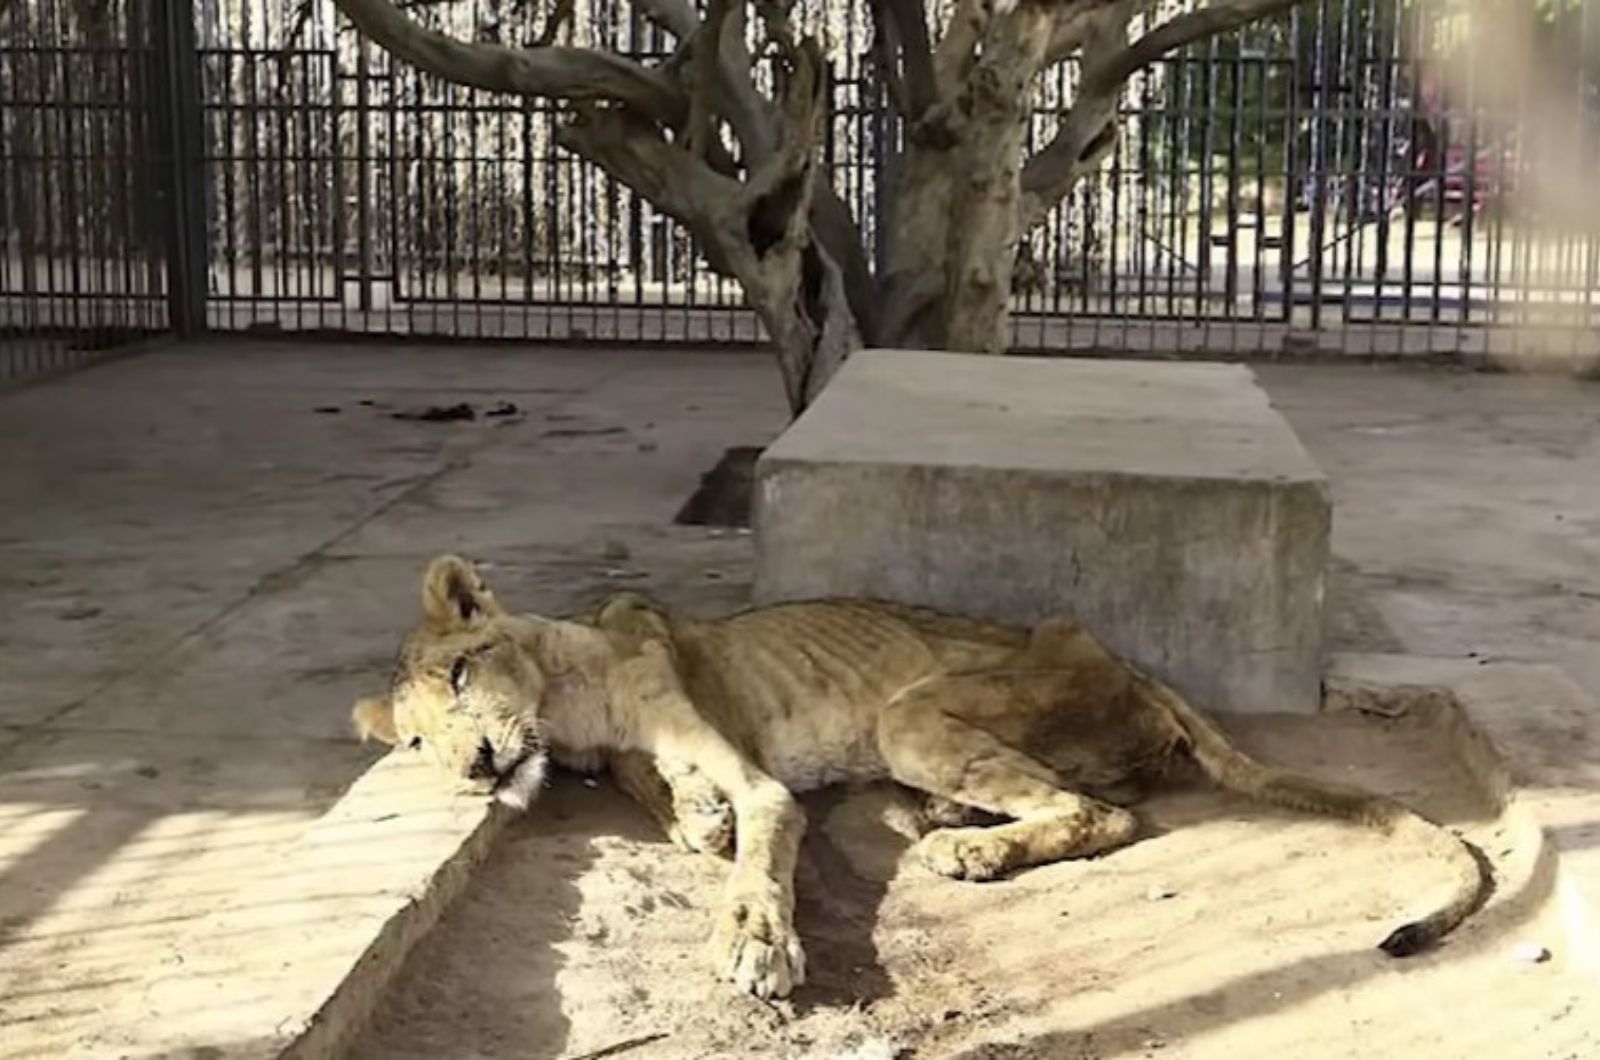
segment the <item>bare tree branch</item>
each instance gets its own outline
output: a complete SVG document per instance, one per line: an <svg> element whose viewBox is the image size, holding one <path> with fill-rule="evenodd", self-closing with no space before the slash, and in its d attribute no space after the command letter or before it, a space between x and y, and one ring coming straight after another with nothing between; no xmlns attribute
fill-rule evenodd
<svg viewBox="0 0 1600 1060"><path fill-rule="evenodd" d="M777 112L773 104L757 90L751 78L753 62L746 43L746 6L743 0L730 0L732 8L715 42L718 60L716 71L720 90L715 101L716 109L729 123L742 147L746 164L759 165L769 157L774 149Z"/></svg>
<svg viewBox="0 0 1600 1060"><path fill-rule="evenodd" d="M987 6L984 0L957 0L934 54L934 68L941 96L952 96L975 59L977 43L981 36L987 19Z"/></svg>
<svg viewBox="0 0 1600 1060"><path fill-rule="evenodd" d="M554 44L557 36L563 27L570 24L574 14L574 0L556 0L555 6L546 20L545 26L530 47L545 48Z"/></svg>
<svg viewBox="0 0 1600 1060"><path fill-rule="evenodd" d="M1046 49L1045 66L1053 66L1070 58L1084 45L1090 30L1101 11L1078 7L1059 11L1053 23L1050 43Z"/></svg>
<svg viewBox="0 0 1600 1060"><path fill-rule="evenodd" d="M946 96L953 96L977 59L978 45L999 5L990 0L958 0L946 24L944 33L932 53L935 79L939 90ZM1123 9L1134 10L1151 5L1155 0L1053 0L1054 15L1049 45L1045 50L1045 66L1054 65L1070 57L1082 43L1083 27L1097 16L1118 13ZM887 3L894 0L878 0Z"/></svg>
<svg viewBox="0 0 1600 1060"><path fill-rule="evenodd" d="M338 7L362 32L386 50L429 73L457 83L481 89L573 101L616 101L672 127L680 126L687 114L687 100L676 84L658 72L611 53L562 46L528 49L468 43L423 27L398 10L390 0L335 0Z"/></svg>
<svg viewBox="0 0 1600 1060"><path fill-rule="evenodd" d="M760 164L746 166L743 181L718 172L701 153L669 141L660 124L621 105L577 104L573 120L557 132L560 145L589 160L686 225L714 270L737 280L773 338L792 408L800 410L852 344L845 264L834 257L825 241L813 233L813 218L829 228L829 239L852 254L853 223L840 204L814 198L818 183L817 142L826 105L824 60L815 41L780 32L774 40L783 63L772 150ZM725 15L717 15L705 32L708 46ZM776 6L767 17L787 18Z"/></svg>
<svg viewBox="0 0 1600 1060"><path fill-rule="evenodd" d="M813 190L810 220L813 237L839 269L843 282L843 293L862 333L869 336L876 336L880 314L878 293L871 266L866 256L863 238L854 215L827 180L819 178Z"/></svg>
<svg viewBox="0 0 1600 1060"><path fill-rule="evenodd" d="M1205 7L1176 16L1150 30L1095 73L1102 85L1121 84L1138 71L1172 51L1194 42L1289 10L1305 0L1212 0Z"/></svg>
<svg viewBox="0 0 1600 1060"><path fill-rule="evenodd" d="M761 164L750 168L746 187L758 199L781 193L782 186L813 167L816 143L826 103L824 96L824 61L820 48L813 39L807 38L787 46L779 44L789 60L782 90L782 135L773 156ZM783 219L788 222L792 209Z"/></svg>
<svg viewBox="0 0 1600 1060"><path fill-rule="evenodd" d="M811 234L842 281L843 295L861 331L871 335L878 315L874 278L856 218L824 174L813 180L809 216ZM719 71L725 91L718 101L719 111L727 118L744 148L747 165L762 166L777 148L779 109L757 91L750 77L752 62L745 41L745 5L738 0L721 39ZM787 12L775 9L762 13L768 21L781 16L787 23Z"/></svg>
<svg viewBox="0 0 1600 1060"><path fill-rule="evenodd" d="M714 119L713 97L717 92L720 38L730 12L730 0L708 0L706 20L691 40L693 55L688 69L692 71L689 113L685 135L685 149L701 158L706 157L710 142L717 134Z"/></svg>
<svg viewBox="0 0 1600 1060"><path fill-rule="evenodd" d="M653 22L667 30L681 41L687 41L699 28L700 20L691 4L684 0L633 0L636 6Z"/></svg>
<svg viewBox="0 0 1600 1060"><path fill-rule="evenodd" d="M746 7L744 0L728 0L724 14L715 20L721 29L709 31L685 0L634 0L650 19L680 38L679 52L667 65L679 72L696 56L703 56L702 43L714 43L717 61L714 81L707 81L703 64L690 75L701 83L700 93L716 115L726 119L742 148L745 162L754 166L769 156L773 148L776 107L756 89L750 75L753 63L745 41Z"/></svg>
<svg viewBox="0 0 1600 1060"><path fill-rule="evenodd" d="M1080 175L1095 164L1114 146L1117 133L1118 104L1123 82L1105 78L1103 70L1127 51L1128 26L1144 0L1121 0L1115 5L1077 18L1075 30L1083 53L1083 73L1072 106L1062 115L1054 137L1025 163L1020 181L1023 195L1022 226L1024 231L1034 226L1075 185Z"/></svg>
<svg viewBox="0 0 1600 1060"><path fill-rule="evenodd" d="M595 164L663 212L681 222L695 238L712 268L723 275L739 277L715 226L724 207L739 200L742 190L738 180L716 172L705 162L669 143L659 125L622 107L603 107L579 104L571 120L555 131L558 145Z"/></svg>

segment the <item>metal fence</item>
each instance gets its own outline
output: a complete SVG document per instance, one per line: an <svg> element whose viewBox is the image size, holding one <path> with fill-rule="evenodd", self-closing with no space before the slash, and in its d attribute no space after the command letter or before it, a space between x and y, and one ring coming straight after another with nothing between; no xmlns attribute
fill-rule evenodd
<svg viewBox="0 0 1600 1060"><path fill-rule="evenodd" d="M742 342L762 337L734 286L712 275L677 225L600 173L555 150L549 105L442 85L361 42L325 0L19 0L0 7L0 374L9 348L60 358L165 328L568 340ZM1189 49L1136 76L1123 98L1124 137L1109 164L1031 236L1019 257L1015 344L1029 350L1269 351L1310 347L1353 353L1461 353L1524 345L1588 353L1595 342L1600 241L1586 225L1551 226L1515 194L1534 162L1516 134L1529 91L1447 76L1451 5L1398 0L1311 0L1288 18ZM870 234L885 211L898 136L869 63L869 22L859 1L803 0L801 18L826 31L833 103L824 149L831 177ZM1592 28L1600 0L1581 0L1539 22L1540 42L1571 62L1575 145L1593 144L1599 67ZM409 5L414 15L464 37L512 43L535 36L543 13L525 0L442 0ZM575 43L659 56L668 43L623 0L579 0ZM1070 93L1075 71L1063 67L1040 91L1032 135L1042 143ZM1572 164L1592 166L1600 157L1582 145Z"/></svg>
<svg viewBox="0 0 1600 1060"><path fill-rule="evenodd" d="M96 5L32 0L0 7L0 385L90 363L133 338L167 328L162 198L151 184L161 169L162 136L150 105L162 77L149 29L148 11L121 3Z"/></svg>

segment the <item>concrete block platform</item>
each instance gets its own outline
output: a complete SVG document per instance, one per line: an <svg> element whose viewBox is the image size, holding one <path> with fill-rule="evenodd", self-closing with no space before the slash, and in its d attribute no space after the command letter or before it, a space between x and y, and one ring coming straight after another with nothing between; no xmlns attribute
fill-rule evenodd
<svg viewBox="0 0 1600 1060"><path fill-rule="evenodd" d="M1331 518L1327 481L1245 365L985 357L874 349L852 357L813 405L765 452L758 466L754 514L757 549L755 597L762 602L833 595L866 595L1026 624L1062 612L1082 622L1114 651L1163 677L1204 708L1244 712L1317 710L1323 657L1323 603Z"/></svg>

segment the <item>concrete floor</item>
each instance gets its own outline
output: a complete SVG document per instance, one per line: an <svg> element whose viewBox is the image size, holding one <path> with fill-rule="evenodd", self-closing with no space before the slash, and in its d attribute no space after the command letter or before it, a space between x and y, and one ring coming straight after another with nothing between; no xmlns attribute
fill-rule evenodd
<svg viewBox="0 0 1600 1060"><path fill-rule="evenodd" d="M1591 693L1600 692L1600 382L1357 366L1260 366L1258 374L1333 483L1335 575L1330 579L1332 646L1338 650L1370 650L1559 664Z"/></svg>
<svg viewBox="0 0 1600 1060"><path fill-rule="evenodd" d="M766 443L785 422L778 379L768 358L743 354L297 346L230 343L155 352L0 396L0 1058L87 1055L119 987L184 958L174 943L187 921L231 895L318 815L378 752L352 741L347 706L382 680L401 630L416 614L416 580L428 555L455 548L492 563L501 595L522 608L566 608L626 580L705 609L741 603L749 581L745 539L669 525L675 511L726 445ZM1597 695L1600 688L1600 384L1380 367L1263 367L1260 375L1335 483L1334 647L1556 661ZM446 425L392 419L390 410L461 400L517 403L523 416Z"/></svg>

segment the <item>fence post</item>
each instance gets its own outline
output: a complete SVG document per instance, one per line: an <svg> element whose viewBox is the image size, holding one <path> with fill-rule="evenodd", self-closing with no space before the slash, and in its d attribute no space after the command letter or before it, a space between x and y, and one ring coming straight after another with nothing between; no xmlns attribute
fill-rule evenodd
<svg viewBox="0 0 1600 1060"><path fill-rule="evenodd" d="M358 306L361 312L370 313L373 308L373 261L371 204L374 194L371 134L371 45L364 33L357 38L357 84L356 88L357 152L357 184Z"/></svg>
<svg viewBox="0 0 1600 1060"><path fill-rule="evenodd" d="M193 0L154 0L155 60L158 90L153 103L153 122L161 192L166 204L163 220L167 246L167 294L170 326L182 338L194 337L206 331L208 252L200 60L194 22Z"/></svg>

